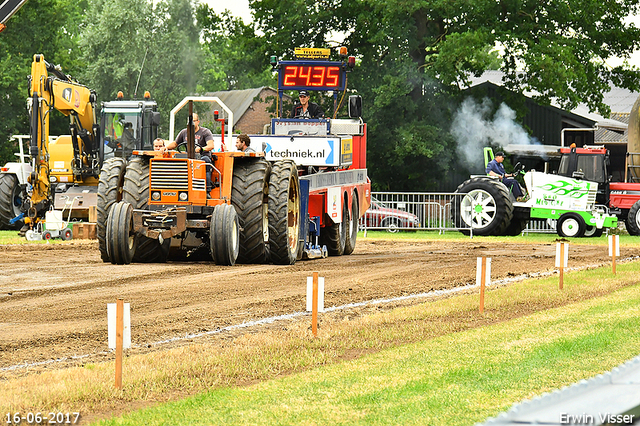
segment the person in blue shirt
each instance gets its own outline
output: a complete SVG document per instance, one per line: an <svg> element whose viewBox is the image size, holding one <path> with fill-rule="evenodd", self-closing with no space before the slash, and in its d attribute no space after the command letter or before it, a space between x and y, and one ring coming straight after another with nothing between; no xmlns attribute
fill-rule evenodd
<svg viewBox="0 0 640 426"><path fill-rule="evenodd" d="M507 174L502 163L504 160L504 152L499 152L495 154L495 158L488 163L486 169L486 173L490 176L498 177L502 183L510 189L516 199L522 198L523 194L521 189L518 183L515 179L512 179L513 175Z"/></svg>

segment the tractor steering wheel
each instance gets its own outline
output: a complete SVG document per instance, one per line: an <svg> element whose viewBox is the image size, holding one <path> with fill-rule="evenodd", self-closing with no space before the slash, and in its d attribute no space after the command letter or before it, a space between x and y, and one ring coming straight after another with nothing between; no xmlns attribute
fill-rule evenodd
<svg viewBox="0 0 640 426"><path fill-rule="evenodd" d="M184 153L188 152L187 151L187 141L185 141L180 143L175 147L176 151ZM183 150L180 149L183 148Z"/></svg>
<svg viewBox="0 0 640 426"><path fill-rule="evenodd" d="M513 173L512 171L513 176L516 176L524 171L525 167L525 165L519 162L514 166Z"/></svg>

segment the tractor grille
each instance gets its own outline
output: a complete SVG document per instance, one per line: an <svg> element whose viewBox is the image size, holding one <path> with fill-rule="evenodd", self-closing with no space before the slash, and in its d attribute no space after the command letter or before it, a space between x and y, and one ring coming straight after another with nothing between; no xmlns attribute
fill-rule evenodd
<svg viewBox="0 0 640 426"><path fill-rule="evenodd" d="M195 191L205 191L206 189L206 180L204 179L198 179L194 178L192 182L192 189Z"/></svg>
<svg viewBox="0 0 640 426"><path fill-rule="evenodd" d="M588 194L587 205L592 205L596 203L597 189L598 188L590 188Z"/></svg>
<svg viewBox="0 0 640 426"><path fill-rule="evenodd" d="M152 161L150 180L152 189L155 189L188 190L189 181L188 170L188 161L179 161L170 160L166 161Z"/></svg>

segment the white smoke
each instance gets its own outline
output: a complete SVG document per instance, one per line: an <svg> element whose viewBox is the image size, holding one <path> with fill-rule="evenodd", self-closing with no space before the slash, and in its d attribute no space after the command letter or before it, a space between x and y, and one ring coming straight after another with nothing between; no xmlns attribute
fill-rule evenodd
<svg viewBox="0 0 640 426"><path fill-rule="evenodd" d="M516 115L514 111L505 104L501 104L495 114L491 118L492 105L491 100L485 97L480 105L472 98L467 98L454 115L451 133L458 142L458 154L474 169L480 169L484 167L483 148L490 145L506 146L510 144L526 145L537 144L536 140L531 138L521 125L515 121Z"/></svg>

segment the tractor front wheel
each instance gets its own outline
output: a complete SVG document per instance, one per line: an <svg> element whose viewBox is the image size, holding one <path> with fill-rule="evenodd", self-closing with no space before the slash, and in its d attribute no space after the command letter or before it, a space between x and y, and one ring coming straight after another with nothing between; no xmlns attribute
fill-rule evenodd
<svg viewBox="0 0 640 426"><path fill-rule="evenodd" d="M126 167L126 160L119 157L114 157L105 161L100 172L99 178L97 200L97 222L96 227L99 249L101 257L104 262L108 262L109 258L106 247L106 223L109 212L113 205L122 199L122 189Z"/></svg>
<svg viewBox="0 0 640 426"><path fill-rule="evenodd" d="M604 229L603 227L599 229L595 226L586 226L584 234L584 237L592 237L596 238L602 236Z"/></svg>
<svg viewBox="0 0 640 426"><path fill-rule="evenodd" d="M227 204L222 204L215 207L211 218L209 236L210 251L212 258L217 265L228 266L233 266L238 258L239 250L240 233L237 214L235 208Z"/></svg>
<svg viewBox="0 0 640 426"><path fill-rule="evenodd" d="M558 235L564 237L569 237L578 238L584 236L586 225L585 221L580 215L573 213L564 213L558 221L557 228Z"/></svg>
<svg viewBox="0 0 640 426"><path fill-rule="evenodd" d="M106 234L106 246L109 259L113 264L130 264L135 254L136 246L136 237L133 231L133 208L131 204L124 202L119 202L112 206L107 219Z"/></svg>
<svg viewBox="0 0 640 426"><path fill-rule="evenodd" d="M122 200L131 204L134 209L146 209L148 204L149 196L149 167L148 160L140 157L136 157L131 160L127 166L124 178L124 183ZM144 263L161 263L166 262L170 248L171 240L170 238L164 240L162 244L157 240L140 235L135 240L136 248L134 261Z"/></svg>

